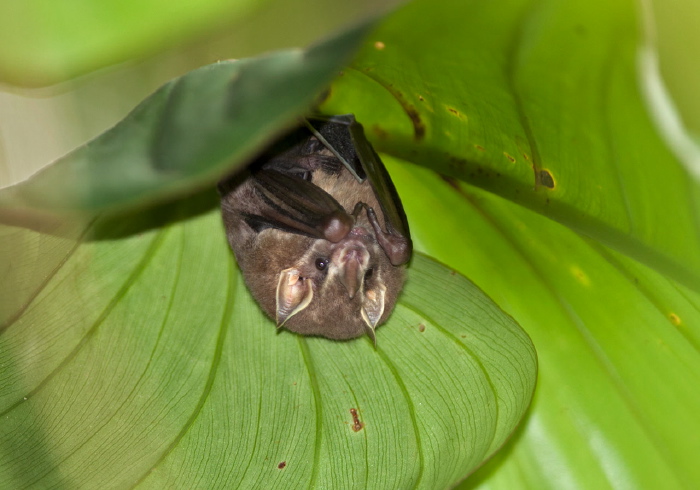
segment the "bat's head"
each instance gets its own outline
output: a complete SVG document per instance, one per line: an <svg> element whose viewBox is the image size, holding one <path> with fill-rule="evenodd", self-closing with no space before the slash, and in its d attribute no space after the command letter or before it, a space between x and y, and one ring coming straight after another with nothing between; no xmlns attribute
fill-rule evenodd
<svg viewBox="0 0 700 490"><path fill-rule="evenodd" d="M276 320L277 325L304 335L317 335L334 339L351 339L367 333L374 341L375 328L387 319L394 307L399 292L405 280L405 267L392 265L370 230L357 225L342 241L334 243L321 239L314 239L271 230L267 237L259 237L269 242L269 248L284 251L283 257L277 257L273 264L260 265L259 288L251 285L251 289L265 311ZM260 294L256 294L256 289L260 289Z"/></svg>

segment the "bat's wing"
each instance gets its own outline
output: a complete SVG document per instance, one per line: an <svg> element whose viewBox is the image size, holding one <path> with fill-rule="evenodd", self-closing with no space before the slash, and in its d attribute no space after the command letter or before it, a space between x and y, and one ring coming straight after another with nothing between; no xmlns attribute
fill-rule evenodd
<svg viewBox="0 0 700 490"><path fill-rule="evenodd" d="M261 231L266 228L274 228L290 232L328 240L335 243L344 238L352 228L354 220L334 198L324 190L301 177L293 174L287 174L272 170L260 170L253 175L252 182L255 192L260 198L262 205L258 213L245 215L244 219L255 231Z"/></svg>
<svg viewBox="0 0 700 490"><path fill-rule="evenodd" d="M397 191L381 160L365 136L363 128L355 119L352 114L316 119L328 122L317 132L316 137L323 140L342 162L359 180L368 179L380 205L386 224L386 232L381 231L373 211L368 210L369 217L380 243L393 264L398 265L405 263L411 258L412 245L407 218Z"/></svg>

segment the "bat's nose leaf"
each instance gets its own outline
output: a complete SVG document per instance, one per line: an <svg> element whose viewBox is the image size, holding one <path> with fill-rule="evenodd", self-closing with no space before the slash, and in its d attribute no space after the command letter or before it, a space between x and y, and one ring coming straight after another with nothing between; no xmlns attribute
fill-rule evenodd
<svg viewBox="0 0 700 490"><path fill-rule="evenodd" d="M349 298L352 300L359 290L363 280L368 259L368 253L366 249L362 248L350 248L342 251L339 268L340 270L339 279L347 291Z"/></svg>

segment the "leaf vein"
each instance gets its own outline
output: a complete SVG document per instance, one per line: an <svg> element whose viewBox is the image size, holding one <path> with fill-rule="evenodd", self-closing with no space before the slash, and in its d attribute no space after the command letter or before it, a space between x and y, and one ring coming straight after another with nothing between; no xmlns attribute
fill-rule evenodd
<svg viewBox="0 0 700 490"><path fill-rule="evenodd" d="M188 419L183 425L182 429L153 465L147 470L143 474L136 482L132 488L135 488L145 481L152 471L156 469L178 445L196 421L211 392L221 360L227 332L232 318L235 300L236 285L233 261L229 259L228 264L228 290L226 303L219 328L218 336L211 365L209 374L199 400L193 411Z"/></svg>

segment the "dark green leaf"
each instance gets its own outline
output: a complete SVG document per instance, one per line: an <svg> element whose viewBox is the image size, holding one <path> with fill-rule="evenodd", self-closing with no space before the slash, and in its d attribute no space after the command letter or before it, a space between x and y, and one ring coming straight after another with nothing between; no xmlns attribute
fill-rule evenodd
<svg viewBox="0 0 700 490"><path fill-rule="evenodd" d="M114 211L165 200L212 184L226 172L243 165L266 143L283 130L296 123L296 118L308 111L315 99L337 70L353 51L369 26L364 24L311 49L278 52L258 58L210 65L189 73L167 84L143 102L120 123L94 140L48 166L30 180L0 191L0 218L13 222L37 221L58 214L81 214L89 216L102 211Z"/></svg>

